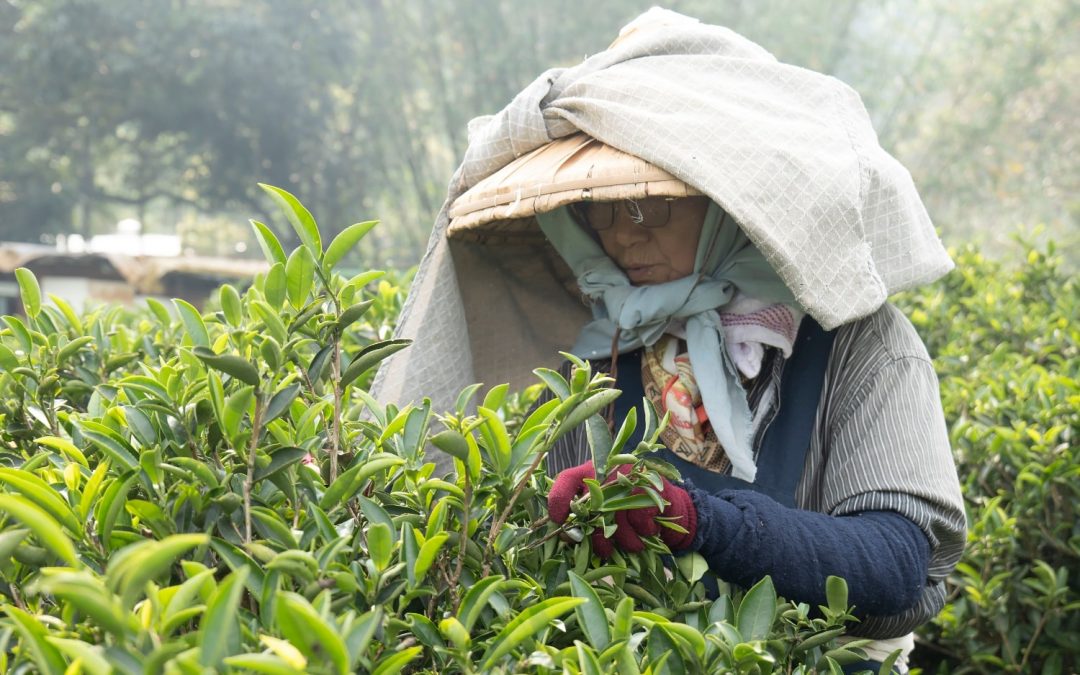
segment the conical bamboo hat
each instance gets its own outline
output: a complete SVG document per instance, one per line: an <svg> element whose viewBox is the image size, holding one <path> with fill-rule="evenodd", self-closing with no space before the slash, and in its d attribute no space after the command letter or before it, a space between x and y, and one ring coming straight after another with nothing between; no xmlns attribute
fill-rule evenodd
<svg viewBox="0 0 1080 675"><path fill-rule="evenodd" d="M588 201L610 201L661 196L677 198L704 194L655 165L605 144L583 133L576 133L553 141L518 158L475 185L456 199L450 206L448 236L453 239L483 239L492 235L534 237L540 235L533 216L573 202Z"/></svg>

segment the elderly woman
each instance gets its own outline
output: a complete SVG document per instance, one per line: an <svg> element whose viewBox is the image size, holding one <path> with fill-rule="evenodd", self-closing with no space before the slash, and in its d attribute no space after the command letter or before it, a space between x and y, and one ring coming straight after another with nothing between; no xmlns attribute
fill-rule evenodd
<svg viewBox="0 0 1080 675"><path fill-rule="evenodd" d="M569 350L616 375L618 419L644 397L671 418L661 455L678 468L685 482L663 486L667 508L621 513L612 540L593 534L596 553L641 550L641 536L660 535L673 551L699 551L718 577L747 587L769 574L782 596L812 604L823 603L826 576L844 576L860 620L851 632L876 639L868 651L876 659L900 648L899 671L905 671L914 628L933 617L944 603L944 580L963 551L965 520L933 369L925 348L907 320L885 301L889 294L933 280L952 268L906 171L879 146L857 94L836 80L778 62L763 49L727 30L654 9L627 27L611 47L573 68L551 70L538 78L497 115L472 121L468 152L454 179L398 330L418 342L384 366L376 381L376 395L403 402L429 394L444 406L460 388L474 381L527 383L532 367L558 364L557 350ZM548 472L556 478L548 503L553 520L565 520L571 501L594 475L585 438L567 435L548 457ZM686 533L658 527L656 516L672 517Z"/></svg>

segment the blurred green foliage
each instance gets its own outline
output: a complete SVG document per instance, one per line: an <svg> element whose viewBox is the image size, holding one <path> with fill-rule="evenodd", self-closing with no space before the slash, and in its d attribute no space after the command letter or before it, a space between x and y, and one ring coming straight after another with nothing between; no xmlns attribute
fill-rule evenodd
<svg viewBox="0 0 1080 675"><path fill-rule="evenodd" d="M989 260L971 246L954 253L957 269L935 285L905 295L898 301L924 338L935 360L968 512L970 530L967 551L952 580L951 600L938 619L921 633L927 645L918 652L929 668L940 660L944 672L1015 673L1075 673L1080 652L1075 636L1080 634L1080 376L1080 290L1076 276L1062 270L1060 256L1053 245L1038 248L1020 240L1027 254L1023 262L1007 264Z"/></svg>
<svg viewBox="0 0 1080 675"><path fill-rule="evenodd" d="M371 235L363 263L403 267L417 260L453 169L465 149L467 120L499 110L522 88L550 67L571 65L609 45L620 27L653 3L639 0L597 0L586 7L571 0L410 0L406 2L315 0L2 0L0 12L0 239L35 241L56 233L112 231L118 219L137 218L149 232L184 231L187 246L212 254L231 250L236 231L219 225L267 208L250 181L255 175L304 196L321 214L330 235L346 226L351 213L367 212L390 224ZM1001 254L1004 231L1042 223L1068 256L1077 248L1080 183L1077 73L1080 6L1071 0L1020 3L1008 0L671 0L669 8L731 28L758 42L782 60L838 76L861 92L883 143L911 170L931 213L952 241L978 241L986 253Z"/></svg>

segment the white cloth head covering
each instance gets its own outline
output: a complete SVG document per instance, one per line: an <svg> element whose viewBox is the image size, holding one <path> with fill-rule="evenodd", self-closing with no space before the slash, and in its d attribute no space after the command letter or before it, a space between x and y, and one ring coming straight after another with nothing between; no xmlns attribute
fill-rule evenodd
<svg viewBox="0 0 1080 675"><path fill-rule="evenodd" d="M633 22L613 46L572 68L555 68L543 73L498 114L474 119L469 125L469 147L455 175L399 321L397 335L416 342L383 364L372 388L377 399L402 403L430 396L436 408L449 408L460 389L473 382L529 384L533 367L558 363L557 350L569 347L591 315L565 284L572 277L537 232L536 238L453 242L446 239L448 205L468 188L517 157L559 137L581 131L609 145L646 160L709 196L737 221L792 292L797 302L827 330L874 312L892 293L935 280L952 268L907 171L880 146L857 92L834 78L779 62L761 47L723 27L709 26L670 11L653 9Z"/></svg>

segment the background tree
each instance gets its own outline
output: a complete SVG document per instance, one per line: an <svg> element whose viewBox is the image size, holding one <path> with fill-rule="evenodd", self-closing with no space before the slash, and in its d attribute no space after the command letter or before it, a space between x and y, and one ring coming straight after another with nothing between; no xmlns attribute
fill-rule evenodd
<svg viewBox="0 0 1080 675"><path fill-rule="evenodd" d="M580 2L484 0L450 3L428 0L347 2L343 0L177 0L149 4L135 0L0 0L0 201L0 239L36 240L52 232L109 230L120 217L139 217L150 231L175 231L177 222L258 216L268 205L255 191L255 181L272 182L304 195L331 233L360 218L380 217L388 223L365 249L372 262L405 266L417 260L455 164L465 148L468 119L497 111L521 88L550 66L569 66L607 46L618 27L649 5L635 0L597 0L583 13ZM1000 252L1001 234L1040 223L1069 251L1080 241L1078 230L1077 90L1071 83L1079 62L1080 6L1073 0L1015 3L1004 0L811 0L724 1L672 0L670 8L733 28L770 49L782 60L839 76L861 92L884 144L910 168L934 218L951 244L974 239Z"/></svg>

